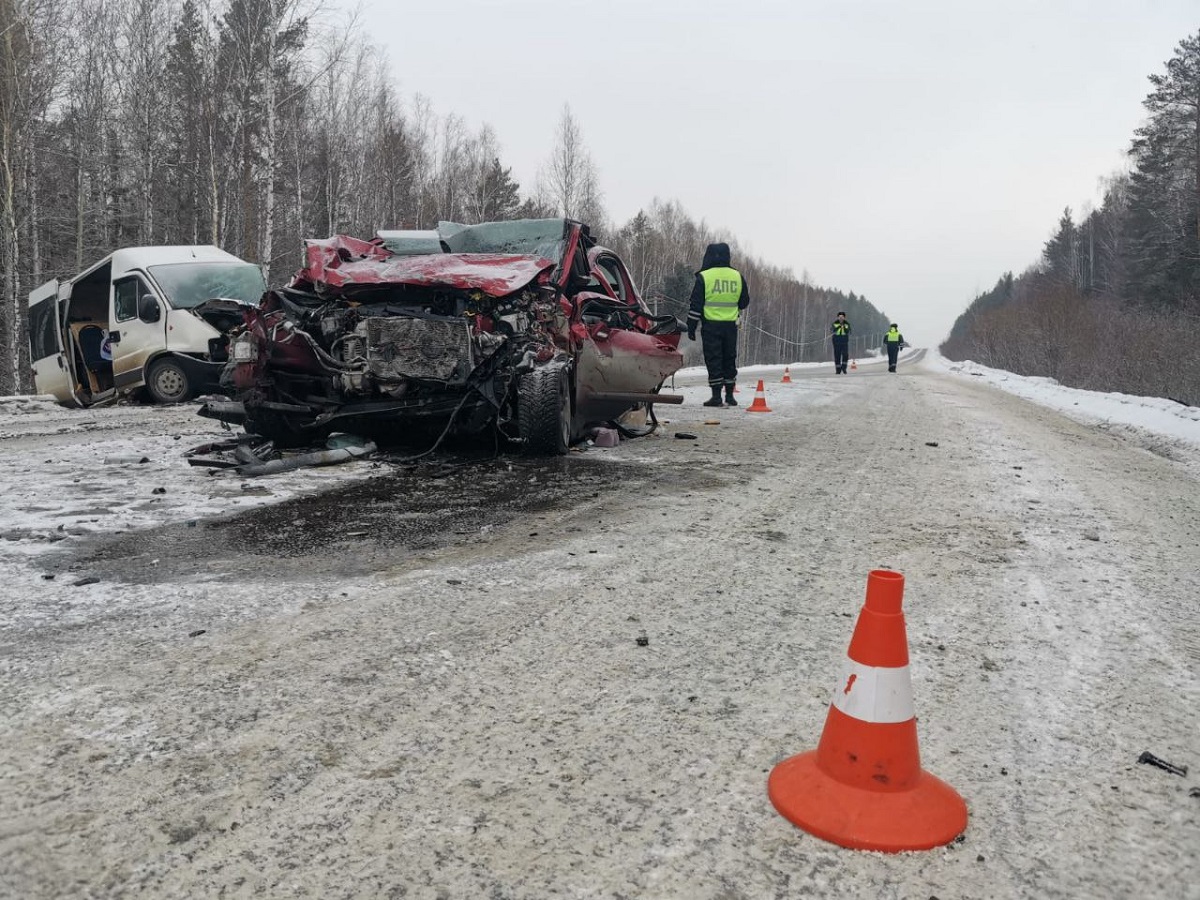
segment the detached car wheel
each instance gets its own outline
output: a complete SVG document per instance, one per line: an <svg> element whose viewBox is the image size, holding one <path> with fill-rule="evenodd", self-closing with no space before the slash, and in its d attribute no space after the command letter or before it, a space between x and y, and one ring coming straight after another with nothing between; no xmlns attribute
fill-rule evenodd
<svg viewBox="0 0 1200 900"><path fill-rule="evenodd" d="M568 452L572 435L572 422L569 371L566 366L544 366L521 376L518 386L518 427L526 453L533 455L561 455Z"/></svg>
<svg viewBox="0 0 1200 900"><path fill-rule="evenodd" d="M146 389L153 401L160 404L174 404L183 402L191 398L193 389L186 372L176 361L168 358L157 360L150 365L146 377Z"/></svg>

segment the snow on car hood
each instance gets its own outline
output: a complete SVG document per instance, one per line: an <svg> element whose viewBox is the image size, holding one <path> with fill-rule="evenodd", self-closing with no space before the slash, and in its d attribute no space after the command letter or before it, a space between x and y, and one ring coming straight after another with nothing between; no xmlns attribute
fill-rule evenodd
<svg viewBox="0 0 1200 900"><path fill-rule="evenodd" d="M291 286L321 290L325 288L344 288L357 285L401 284L427 286L440 286L468 290L478 290L492 297L501 297L512 293L536 281L544 281L556 264L550 260L534 255L475 253L397 256L377 241L363 241L345 236L337 236L327 239L306 241L305 255L306 265L292 280Z"/></svg>

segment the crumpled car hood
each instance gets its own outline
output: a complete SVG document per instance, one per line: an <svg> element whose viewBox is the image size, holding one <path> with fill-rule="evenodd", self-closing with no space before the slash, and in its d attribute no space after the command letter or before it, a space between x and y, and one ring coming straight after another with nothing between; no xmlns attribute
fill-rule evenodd
<svg viewBox="0 0 1200 900"><path fill-rule="evenodd" d="M291 286L314 289L322 293L329 288L338 289L360 285L402 284L424 286L442 286L467 290L478 290L492 297L502 297L515 292L535 281L545 281L556 263L539 256L503 254L444 254L409 256L397 256L376 241L362 241L342 235L327 239L306 241L305 266L292 280Z"/></svg>

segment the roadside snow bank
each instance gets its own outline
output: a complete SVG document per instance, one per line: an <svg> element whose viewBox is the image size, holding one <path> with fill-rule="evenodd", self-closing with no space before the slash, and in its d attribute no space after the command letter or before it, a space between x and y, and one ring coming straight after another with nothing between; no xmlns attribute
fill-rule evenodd
<svg viewBox="0 0 1200 900"><path fill-rule="evenodd" d="M931 348L925 358L925 364L938 371L969 378L980 378L986 383L1044 406L1063 412L1072 418L1089 424L1100 423L1167 438L1200 450L1200 408L1183 405L1167 399L1114 393L1104 393L1066 387L1047 377L1020 376L1006 371L987 368L971 361L955 362L947 359Z"/></svg>

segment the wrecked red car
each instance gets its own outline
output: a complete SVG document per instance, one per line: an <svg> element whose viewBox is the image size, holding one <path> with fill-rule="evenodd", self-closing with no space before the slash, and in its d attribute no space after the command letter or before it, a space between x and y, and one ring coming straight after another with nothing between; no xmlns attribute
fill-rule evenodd
<svg viewBox="0 0 1200 900"><path fill-rule="evenodd" d="M658 392L665 379L681 366L680 323L672 316L655 317L642 301L624 264L614 253L596 245L585 225L565 218L462 225L442 223L436 231L382 232L370 242L342 236L306 242L305 266L283 289L268 291L260 307L245 310L245 329L232 338L226 375L241 405L208 412L218 418L242 418L247 430L284 444L312 443L335 431L409 443L415 438L494 432L536 454L561 454L590 427L658 403L679 403L683 398Z"/></svg>

